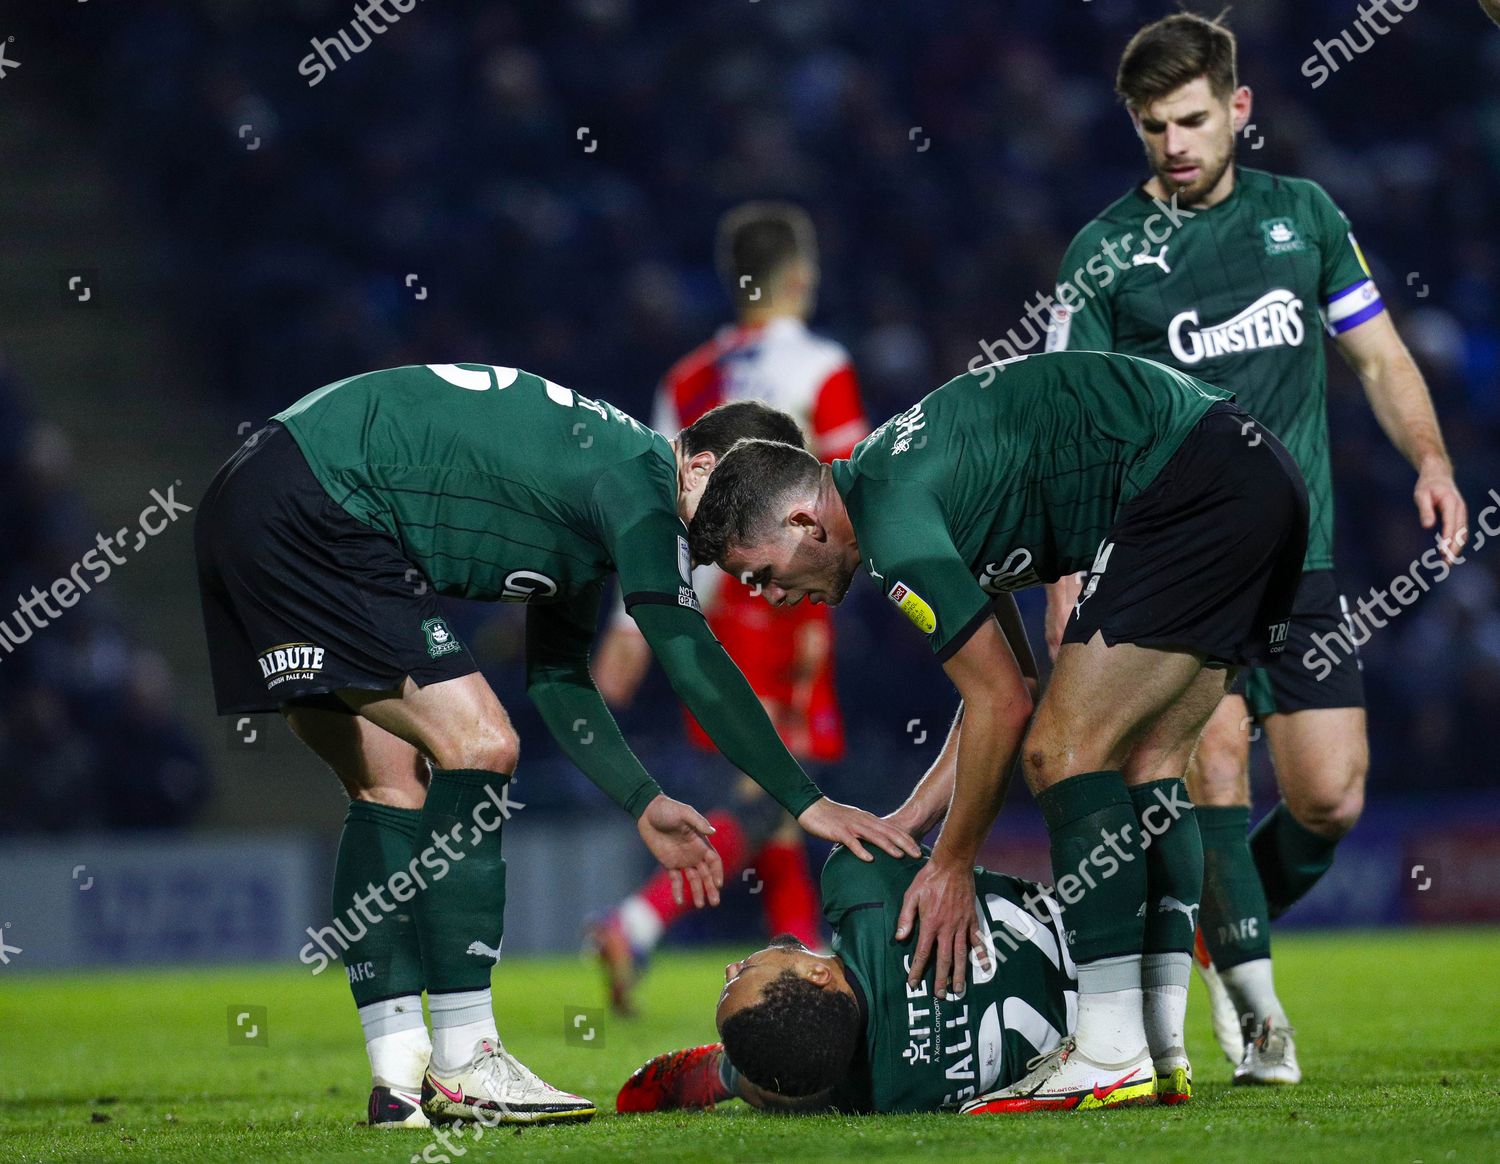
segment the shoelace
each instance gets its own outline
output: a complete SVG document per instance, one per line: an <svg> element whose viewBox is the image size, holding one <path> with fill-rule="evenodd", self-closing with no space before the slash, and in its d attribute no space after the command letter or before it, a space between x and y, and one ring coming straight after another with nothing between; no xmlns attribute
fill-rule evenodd
<svg viewBox="0 0 1500 1164"><path fill-rule="evenodd" d="M1033 1057L1026 1062L1026 1070L1028 1075L1038 1069L1049 1060L1057 1057L1061 1063L1065 1063L1069 1054L1073 1051L1076 1042L1070 1038L1052 1050Z"/></svg>
<svg viewBox="0 0 1500 1164"><path fill-rule="evenodd" d="M509 1056L502 1047L498 1046L478 1059L473 1070L500 1097L508 1094L507 1085L512 1077L512 1073L509 1067Z"/></svg>
<svg viewBox="0 0 1500 1164"><path fill-rule="evenodd" d="M559 1091L539 1077L524 1064L508 1052L502 1049L501 1054L507 1061L511 1080L525 1088L532 1088L543 1091L554 1092Z"/></svg>
<svg viewBox="0 0 1500 1164"><path fill-rule="evenodd" d="M1275 1041L1275 1048L1276 1052L1284 1055L1287 1040L1295 1034L1295 1029L1288 1026L1273 1026L1271 1022L1267 1020L1260 1034L1255 1041L1256 1048L1263 1054L1271 1051L1273 1036Z"/></svg>

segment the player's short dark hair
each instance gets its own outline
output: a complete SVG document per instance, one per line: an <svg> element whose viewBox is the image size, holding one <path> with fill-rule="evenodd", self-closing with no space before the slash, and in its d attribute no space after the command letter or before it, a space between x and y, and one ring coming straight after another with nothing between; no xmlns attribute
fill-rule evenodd
<svg viewBox="0 0 1500 1164"><path fill-rule="evenodd" d="M804 448L806 439L800 427L790 415L758 401L727 402L710 410L679 434L680 447L688 457L707 451L721 459L736 442L742 439L756 439L780 442Z"/></svg>
<svg viewBox="0 0 1500 1164"><path fill-rule="evenodd" d="M1220 17L1211 20L1193 13L1179 12L1141 28L1130 40L1122 55L1116 78L1116 91L1129 108L1139 109L1204 75L1215 98L1227 99L1237 85L1236 38Z"/></svg>
<svg viewBox="0 0 1500 1164"><path fill-rule="evenodd" d="M720 1033L727 1057L739 1072L756 1085L790 1098L806 1097L829 1089L843 1080L853 1060L860 1034L859 1010L853 998L844 992L825 990L787 968L765 987L760 1003L739 1010L721 1025Z"/></svg>
<svg viewBox="0 0 1500 1164"><path fill-rule="evenodd" d="M804 448L777 441L755 439L738 441L718 462L701 499L689 530L690 549L695 562L720 564L731 546L758 542L783 516L778 507L792 491L816 486L822 470L820 462Z"/></svg>
<svg viewBox="0 0 1500 1164"><path fill-rule="evenodd" d="M721 279L737 305L762 301L775 279L793 258L802 258L813 264L817 259L816 233L810 216L800 207L786 202L748 202L728 211L719 224L716 247L716 263Z"/></svg>

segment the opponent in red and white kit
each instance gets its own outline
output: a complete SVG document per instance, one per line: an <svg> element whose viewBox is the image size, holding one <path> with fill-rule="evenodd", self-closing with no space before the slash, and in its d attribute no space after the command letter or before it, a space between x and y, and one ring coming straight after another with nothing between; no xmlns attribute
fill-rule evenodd
<svg viewBox="0 0 1500 1164"><path fill-rule="evenodd" d="M845 348L808 330L818 279L816 240L811 220L798 206L750 202L731 211L720 224L717 253L719 272L734 299L738 320L674 365L659 388L652 427L672 435L722 402L757 400L791 414L801 425L809 448L825 461L847 456L869 430L853 368ZM704 569L693 577L711 628L761 699L790 750L805 763L836 763L845 755L843 724L834 685L833 633L828 608L805 603L793 608L774 608L751 588L715 570ZM708 816L717 830L712 840L724 863L726 882L753 868L770 934L790 933L810 947L821 946L818 898L801 837L793 822L747 778L730 774L727 805ZM672 923L692 907L675 902L668 878L654 877L588 930L609 982L612 1005L623 1014L634 1011L632 993L649 954ZM649 649L632 622L619 613L594 655L594 674L600 691L612 706L629 704L650 663ZM689 741L717 760L718 754L698 724L684 711Z"/></svg>

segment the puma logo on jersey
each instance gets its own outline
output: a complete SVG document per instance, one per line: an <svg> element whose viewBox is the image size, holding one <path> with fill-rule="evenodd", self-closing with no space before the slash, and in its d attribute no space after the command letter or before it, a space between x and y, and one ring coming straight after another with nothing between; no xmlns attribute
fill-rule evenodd
<svg viewBox="0 0 1500 1164"><path fill-rule="evenodd" d="M1181 312L1169 323L1167 337L1174 356L1184 364L1196 364L1205 359L1280 346L1300 346L1305 336L1302 300L1288 289L1279 288L1271 290L1227 321L1199 329L1199 314L1196 308Z"/></svg>
<svg viewBox="0 0 1500 1164"><path fill-rule="evenodd" d="M503 937L497 947L491 948L480 941L471 942L466 951L468 955L487 957L498 963L501 957L501 947L503 947Z"/></svg>
<svg viewBox="0 0 1500 1164"><path fill-rule="evenodd" d="M1199 905L1190 906L1169 895L1161 898L1158 904L1158 912L1169 912L1176 911L1184 913L1187 917L1189 926L1196 930Z"/></svg>
<svg viewBox="0 0 1500 1164"><path fill-rule="evenodd" d="M1142 251L1132 254L1132 266L1158 265L1165 274L1170 274L1170 269L1165 258L1169 245L1164 243L1159 253L1154 255L1149 253L1149 241L1143 246Z"/></svg>

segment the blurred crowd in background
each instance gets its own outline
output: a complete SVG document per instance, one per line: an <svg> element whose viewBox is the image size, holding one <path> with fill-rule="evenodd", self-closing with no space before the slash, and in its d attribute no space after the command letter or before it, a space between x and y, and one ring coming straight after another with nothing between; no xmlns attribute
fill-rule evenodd
<svg viewBox="0 0 1500 1164"><path fill-rule="evenodd" d="M876 423L962 370L1052 288L1066 243L1083 224L1145 175L1141 150L1111 89L1117 56L1133 29L1170 9L1162 2L1118 0L1093 5L945 0L873 5L856 0L564 0L424 2L311 87L298 62L351 23L347 0L141 2L73 21L92 56L93 81L64 97L122 181L161 224L178 299L165 307L209 352L224 404L238 415L270 414L325 381L400 363L479 361L526 367L644 417L662 372L728 318L729 302L712 269L713 226L725 208L748 197L787 197L807 206L819 226L824 276L815 326L849 346ZM1500 36L1470 4L1420 6L1315 90L1300 66L1350 22L1348 3L1256 0L1229 13L1256 104L1240 163L1317 179L1349 215L1388 304L1428 378L1472 510L1500 486ZM1484 726L1500 720L1500 547L1492 545L1363 646L1373 742L1372 797L1480 784L1493 764ZM92 760L68 754L103 707L127 726L169 711L168 681L152 658L127 644L104 604L89 603L56 639L38 640L0 666L9 737L4 759L37 788L45 764L76 780ZM877 808L894 807L932 751L911 746L913 719L937 740L954 700L926 645L863 585L839 614L840 672L852 757L825 785ZM1352 597L1386 585L1429 546L1409 499L1414 475L1381 435L1352 375L1332 356L1331 404L1341 583ZM63 436L21 418L6 427L6 472L24 505L8 516L6 581L54 577L47 556L87 544L58 465ZM558 805L603 802L558 760L519 691L517 612L465 612L458 617L526 739L530 798ZM687 767L675 705L659 678L622 718L651 762ZM104 823L181 821L195 802L190 788L153 806ZM186 741L172 744L175 764L199 765ZM172 733L148 732L159 753ZM1023 604L1035 624L1041 595Z"/></svg>
<svg viewBox="0 0 1500 1164"><path fill-rule="evenodd" d="M30 618L14 607L0 613L0 833L100 829L166 829L188 824L205 802L212 784L204 756L177 711L173 678L161 655L133 641L107 587L66 610L66 616L52 626L44 608L32 605ZM66 578L85 551L94 550L98 530L72 481L76 471L65 432L32 414L9 370L0 364L0 547L0 596L32 596L33 586L45 593L56 578Z"/></svg>

